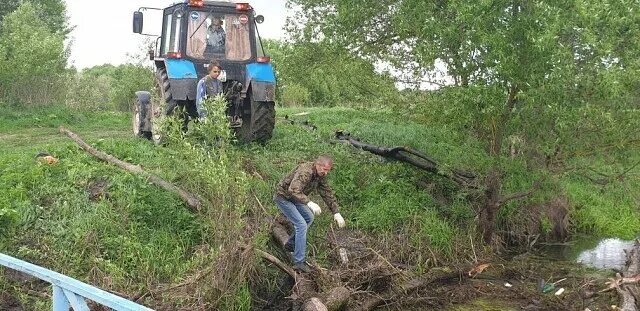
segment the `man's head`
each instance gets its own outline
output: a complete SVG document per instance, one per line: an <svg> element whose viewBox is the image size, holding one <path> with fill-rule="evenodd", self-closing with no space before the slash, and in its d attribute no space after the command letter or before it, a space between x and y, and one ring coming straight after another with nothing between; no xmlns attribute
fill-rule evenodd
<svg viewBox="0 0 640 311"><path fill-rule="evenodd" d="M314 162L314 165L315 169L319 176L325 176L332 168L333 162L332 158L326 155L321 155L323 156L319 156Z"/></svg>
<svg viewBox="0 0 640 311"><path fill-rule="evenodd" d="M221 27L223 23L221 19L217 18L212 18L211 23L211 27L212 29L216 29L221 28Z"/></svg>
<svg viewBox="0 0 640 311"><path fill-rule="evenodd" d="M221 70L221 67L218 61L216 60L212 60L209 64L208 66L209 76L214 79L217 79L220 74Z"/></svg>

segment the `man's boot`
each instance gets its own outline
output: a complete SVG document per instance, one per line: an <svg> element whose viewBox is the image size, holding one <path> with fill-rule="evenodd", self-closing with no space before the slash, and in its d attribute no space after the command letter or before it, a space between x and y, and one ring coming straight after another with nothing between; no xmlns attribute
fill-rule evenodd
<svg viewBox="0 0 640 311"><path fill-rule="evenodd" d="M297 263L294 266L294 270L305 273L311 273L312 271L310 266L304 261L305 262Z"/></svg>
<svg viewBox="0 0 640 311"><path fill-rule="evenodd" d="M284 246L284 249L288 252L294 252L294 244L292 243L287 242Z"/></svg>

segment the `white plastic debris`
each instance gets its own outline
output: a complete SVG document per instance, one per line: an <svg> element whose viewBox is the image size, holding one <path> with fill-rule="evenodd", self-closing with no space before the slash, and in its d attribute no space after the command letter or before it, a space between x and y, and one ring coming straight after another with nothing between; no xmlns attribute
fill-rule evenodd
<svg viewBox="0 0 640 311"><path fill-rule="evenodd" d="M349 261L346 249L344 248L340 248L339 251L340 256L342 263L347 263Z"/></svg>
<svg viewBox="0 0 640 311"><path fill-rule="evenodd" d="M504 286L508 288L511 288L513 285L507 282L503 284L505 285Z"/></svg>
<svg viewBox="0 0 640 311"><path fill-rule="evenodd" d="M555 292L556 297L557 296L560 296L565 290L564 288L560 288L559 290Z"/></svg>

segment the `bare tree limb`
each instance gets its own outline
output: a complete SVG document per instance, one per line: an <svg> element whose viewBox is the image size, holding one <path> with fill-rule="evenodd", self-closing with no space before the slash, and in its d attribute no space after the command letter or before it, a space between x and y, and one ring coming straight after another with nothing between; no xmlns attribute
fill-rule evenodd
<svg viewBox="0 0 640 311"><path fill-rule="evenodd" d="M504 196L500 199L498 205L502 205L512 200L514 200L524 198L529 196L536 192L540 187L541 180L535 182L534 184L528 191L515 193L505 196Z"/></svg>
<svg viewBox="0 0 640 311"><path fill-rule="evenodd" d="M194 195L170 183L155 175L145 171L139 165L135 165L121 160L115 157L100 151L92 147L83 141L79 136L67 129L61 126L58 130L62 133L65 134L79 145L83 149L90 154L106 162L110 163L130 172L144 176L149 181L154 184L179 196L194 212L200 210L202 205L199 199Z"/></svg>
<svg viewBox="0 0 640 311"><path fill-rule="evenodd" d="M294 270L274 256L266 252L259 249L254 249L256 253L262 257L264 259L272 263L285 272L291 276L291 277L296 278L296 274Z"/></svg>

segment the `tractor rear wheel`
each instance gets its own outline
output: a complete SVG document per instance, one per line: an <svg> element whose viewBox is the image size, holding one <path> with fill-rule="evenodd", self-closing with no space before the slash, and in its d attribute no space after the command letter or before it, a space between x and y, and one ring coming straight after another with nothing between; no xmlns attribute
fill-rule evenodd
<svg viewBox="0 0 640 311"><path fill-rule="evenodd" d="M261 143L266 143L271 138L275 124L275 103L271 101L255 101L250 97L245 100L245 105L251 106L244 109L242 126L236 129L236 135L241 142L251 142L255 141Z"/></svg>
<svg viewBox="0 0 640 311"><path fill-rule="evenodd" d="M169 81L166 69L162 68L157 71L156 76L156 83L154 91L152 95L151 104L151 118L152 132L151 139L157 144L162 144L163 135L161 125L165 117L171 114L178 104L173 98L170 89Z"/></svg>

